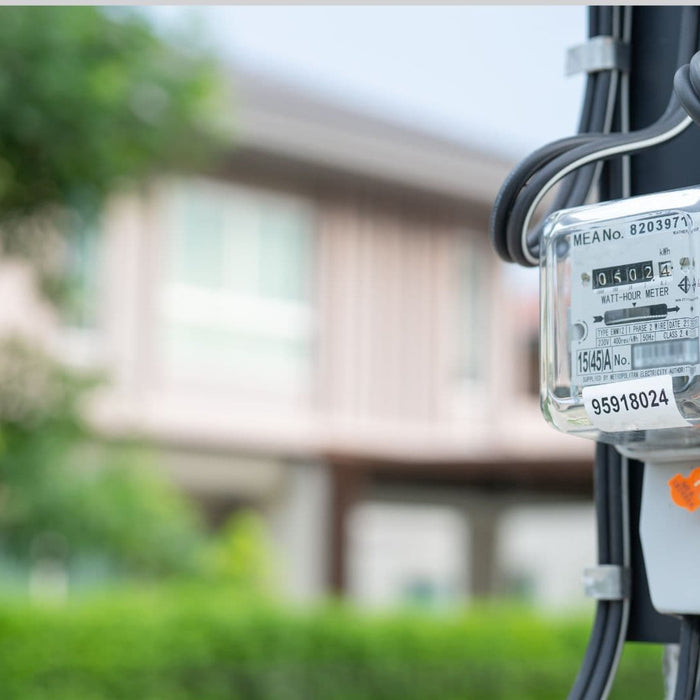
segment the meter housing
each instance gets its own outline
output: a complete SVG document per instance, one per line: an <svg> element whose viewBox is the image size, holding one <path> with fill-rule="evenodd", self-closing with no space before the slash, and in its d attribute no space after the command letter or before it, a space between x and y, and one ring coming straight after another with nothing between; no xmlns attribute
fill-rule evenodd
<svg viewBox="0 0 700 700"><path fill-rule="evenodd" d="M541 405L545 418L560 431L615 444L631 452L700 447L700 352L697 265L700 261L700 187L695 187L558 211L545 222L541 252Z"/></svg>

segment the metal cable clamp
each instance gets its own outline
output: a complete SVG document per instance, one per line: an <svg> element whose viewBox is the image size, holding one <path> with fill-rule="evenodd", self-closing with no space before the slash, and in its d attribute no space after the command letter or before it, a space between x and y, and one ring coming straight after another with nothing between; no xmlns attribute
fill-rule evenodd
<svg viewBox="0 0 700 700"><path fill-rule="evenodd" d="M567 76L579 73L591 73L608 70L618 70L624 72L629 72L631 63L630 54L630 45L618 39L608 36L595 36L585 43L569 48L566 55L565 71Z"/></svg>
<svg viewBox="0 0 700 700"><path fill-rule="evenodd" d="M600 565L595 567L585 568L583 577L584 589L586 596L597 600L608 601L624 600L630 596L631 581L630 570L626 567L615 565Z"/></svg>

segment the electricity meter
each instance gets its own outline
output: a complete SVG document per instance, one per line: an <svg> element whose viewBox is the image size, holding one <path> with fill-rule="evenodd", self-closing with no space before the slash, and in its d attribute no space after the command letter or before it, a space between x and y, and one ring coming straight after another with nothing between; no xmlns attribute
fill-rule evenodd
<svg viewBox="0 0 700 700"><path fill-rule="evenodd" d="M697 265L700 261L700 188L696 187L559 211L550 216L544 228L541 261L541 402L544 415L559 430L615 444L630 451L700 447L700 351Z"/></svg>

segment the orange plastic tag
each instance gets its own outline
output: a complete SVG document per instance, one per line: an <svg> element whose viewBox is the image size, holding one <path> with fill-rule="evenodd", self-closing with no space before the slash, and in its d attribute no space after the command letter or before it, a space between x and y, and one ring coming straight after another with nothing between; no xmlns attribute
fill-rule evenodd
<svg viewBox="0 0 700 700"><path fill-rule="evenodd" d="M691 512L696 510L700 505L700 468L695 468L688 477L683 477L680 473L673 477L668 483L672 500L679 506L685 508Z"/></svg>

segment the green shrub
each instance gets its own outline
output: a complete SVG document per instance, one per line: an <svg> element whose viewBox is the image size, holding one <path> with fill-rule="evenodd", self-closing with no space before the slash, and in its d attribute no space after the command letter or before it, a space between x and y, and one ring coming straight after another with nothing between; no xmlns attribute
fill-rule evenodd
<svg viewBox="0 0 700 700"><path fill-rule="evenodd" d="M212 539L207 552L208 571L213 579L239 592L250 593L271 594L275 592L274 575L275 566L272 546L263 517L257 512L250 510L242 510L231 515L218 533Z"/></svg>
<svg viewBox="0 0 700 700"><path fill-rule="evenodd" d="M197 573L202 566L204 532L193 507L171 483L157 471L144 446L123 444L109 446L94 439L80 407L97 380L60 364L42 350L19 338L0 338L0 567L4 576L0 582L5 587L10 579L5 573L10 569L27 572L38 562L55 562L69 572L72 585L76 568L104 570L101 578L137 576L148 577Z"/></svg>
<svg viewBox="0 0 700 700"><path fill-rule="evenodd" d="M38 607L15 602L0 604L0 697L16 700L134 700L312 700L364 700L551 699L565 697L582 656L589 625L588 619L547 618L519 610L485 606L442 618L414 613L364 614L336 605L305 611L284 610L259 601L232 597L227 589L159 587L146 591L133 591L58 608ZM637 646L626 650L613 695L619 698L657 698L662 696L660 648Z"/></svg>

